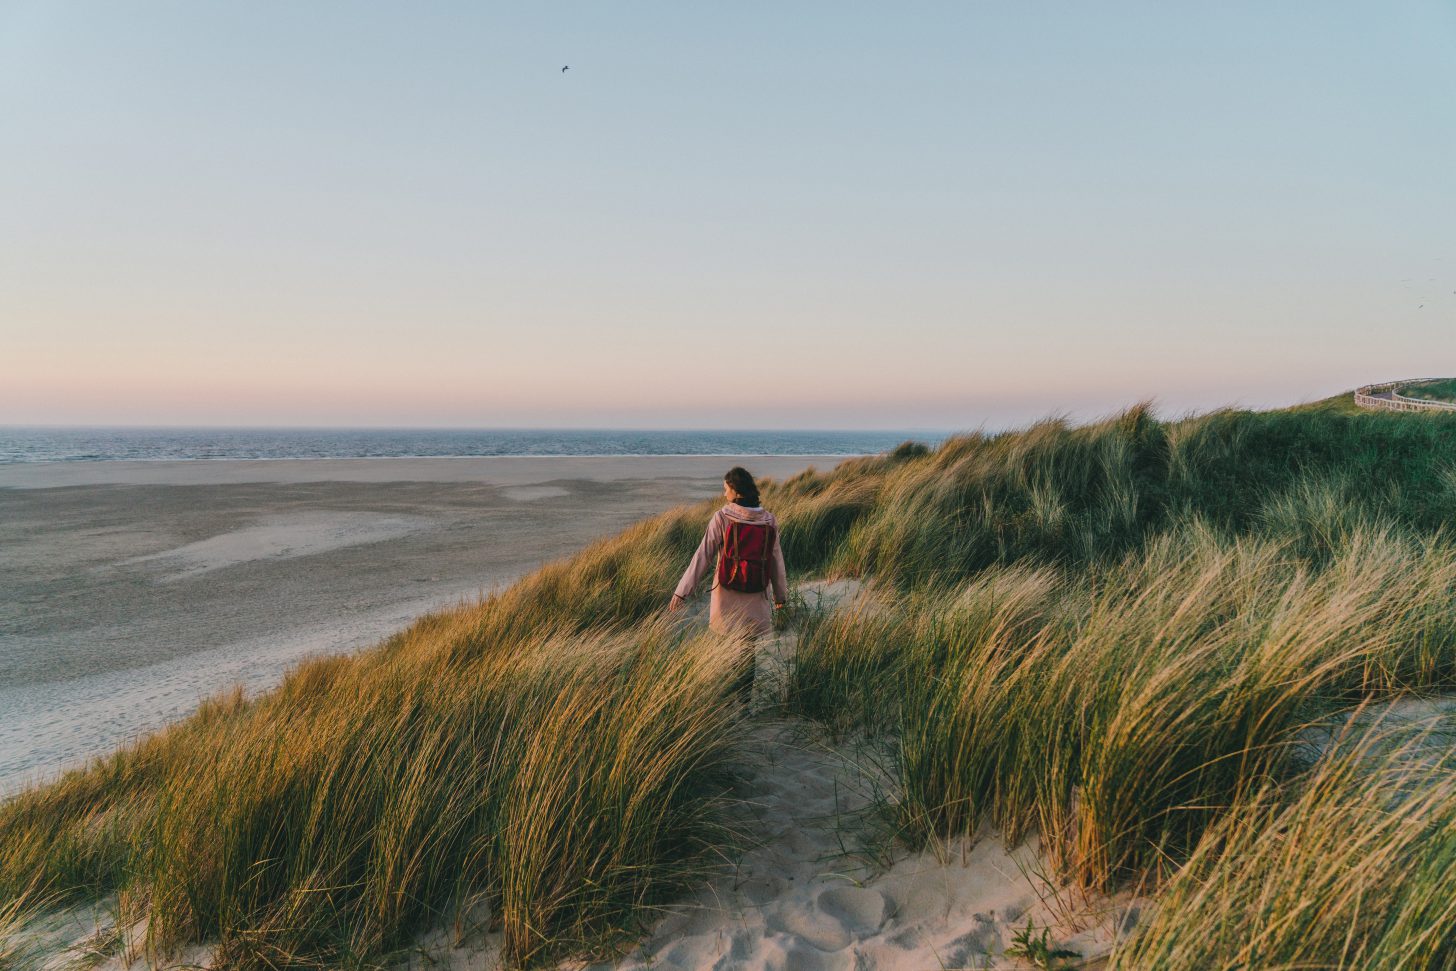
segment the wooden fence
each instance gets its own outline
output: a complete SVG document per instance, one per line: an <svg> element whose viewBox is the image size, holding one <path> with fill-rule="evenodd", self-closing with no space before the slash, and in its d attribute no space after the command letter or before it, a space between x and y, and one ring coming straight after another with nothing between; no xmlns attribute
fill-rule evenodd
<svg viewBox="0 0 1456 971"><path fill-rule="evenodd" d="M1354 393L1355 403L1362 408L1402 411L1456 411L1456 403L1409 397L1400 394L1398 388L1440 379L1408 379L1358 387Z"/></svg>

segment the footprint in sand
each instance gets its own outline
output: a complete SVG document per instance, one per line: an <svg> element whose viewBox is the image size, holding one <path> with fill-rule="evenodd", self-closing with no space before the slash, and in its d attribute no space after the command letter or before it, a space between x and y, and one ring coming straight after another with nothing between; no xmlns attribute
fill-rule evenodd
<svg viewBox="0 0 1456 971"><path fill-rule="evenodd" d="M833 916L822 912L813 906L801 904L782 904L777 912L769 917L768 925L771 929L784 932L805 941L821 951L837 951L848 947L854 938L847 927Z"/></svg>
<svg viewBox="0 0 1456 971"><path fill-rule="evenodd" d="M857 937L866 937L877 933L886 920L888 907L883 893L870 889L848 886L829 889L819 895L817 905L826 913L835 918Z"/></svg>

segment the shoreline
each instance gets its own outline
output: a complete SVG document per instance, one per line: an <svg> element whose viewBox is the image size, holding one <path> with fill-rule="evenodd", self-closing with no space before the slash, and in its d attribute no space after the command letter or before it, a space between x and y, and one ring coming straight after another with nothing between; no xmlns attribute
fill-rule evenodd
<svg viewBox="0 0 1456 971"><path fill-rule="evenodd" d="M347 456L248 456L240 457L218 456L190 458L76 458L0 461L0 468L19 466L128 462L141 463L161 463L174 462L179 464L252 461L261 462L365 461L416 460L571 459L621 458L626 459L659 458L796 458L804 457L851 458L880 454L873 452L847 452L839 453L817 452L793 453L776 452L758 453L724 452L658 452L648 453L626 452L599 453L537 454L512 453L473 455L424 455L418 454Z"/></svg>

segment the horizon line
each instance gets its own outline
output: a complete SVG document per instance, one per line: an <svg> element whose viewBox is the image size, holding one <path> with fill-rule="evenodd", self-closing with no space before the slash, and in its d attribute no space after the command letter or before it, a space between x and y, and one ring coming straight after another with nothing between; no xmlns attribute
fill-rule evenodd
<svg viewBox="0 0 1456 971"><path fill-rule="evenodd" d="M749 427L653 426L519 425L338 425L315 424L287 425L241 424L9 423L0 422L0 429L46 429L173 430L180 431L203 430L296 431L387 431L578 432L671 432L724 433L803 433L894 434L904 432L951 434L966 430L959 427L904 426L831 428L819 427Z"/></svg>

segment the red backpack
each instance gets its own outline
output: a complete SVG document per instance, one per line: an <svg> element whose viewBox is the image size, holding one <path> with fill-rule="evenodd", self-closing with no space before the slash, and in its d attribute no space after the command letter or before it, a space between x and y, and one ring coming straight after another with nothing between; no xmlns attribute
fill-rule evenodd
<svg viewBox="0 0 1456 971"><path fill-rule="evenodd" d="M739 592L762 593L769 585L769 561L774 547L775 529L771 524L746 522L729 519L725 531L722 548L718 559L716 580L719 586Z"/></svg>

